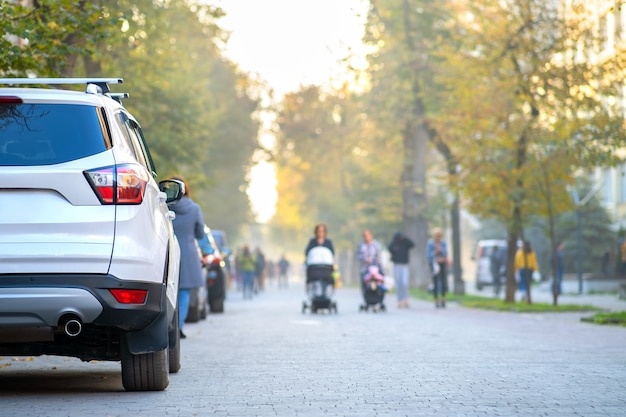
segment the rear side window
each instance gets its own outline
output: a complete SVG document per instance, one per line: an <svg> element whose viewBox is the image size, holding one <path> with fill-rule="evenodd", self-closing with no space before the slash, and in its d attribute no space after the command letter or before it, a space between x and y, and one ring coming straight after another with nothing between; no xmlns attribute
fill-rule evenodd
<svg viewBox="0 0 626 417"><path fill-rule="evenodd" d="M0 166L26 166L58 164L90 156L105 151L107 148L97 107L85 105L61 104L0 104Z"/></svg>

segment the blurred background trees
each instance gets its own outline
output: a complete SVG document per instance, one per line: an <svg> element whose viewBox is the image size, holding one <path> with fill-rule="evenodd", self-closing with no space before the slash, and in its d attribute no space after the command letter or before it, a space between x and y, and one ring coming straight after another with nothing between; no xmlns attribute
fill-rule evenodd
<svg viewBox="0 0 626 417"><path fill-rule="evenodd" d="M370 0L363 40L370 48L367 70L346 69L353 81L318 86L304 86L280 98L271 110L275 115L275 146L264 150L276 167L279 194L275 217L268 223L272 238L284 248L301 248L317 222L326 222L338 248L352 252L364 228L371 228L377 238L386 244L396 230L405 230L417 243L413 267L414 285L424 288L430 283L424 248L431 226L450 227L456 275L461 278L460 215L499 225L490 237L506 238L510 244L509 263L520 237L540 242L542 263L548 263L556 240L566 242L566 259L573 257L576 216L572 190L581 188L578 179L590 177L594 167L618 164L625 142L623 100L626 63L619 1L606 11L617 29L609 38L596 10L581 2L571 2L567 8L541 0ZM241 224L254 222L246 190L257 144L262 97L267 87L252 80L224 57L221 48L228 39L219 26L220 8L184 1L121 0L85 2L39 0L32 9L4 2L0 8L0 29L8 35L0 40L0 71L7 75L72 76L123 76L132 97L124 104L141 120L162 177L177 173L188 177L211 225L235 235ZM582 209L587 269L592 267L618 239L610 227L611 218L594 199ZM506 298L511 302L515 285L511 274Z"/></svg>

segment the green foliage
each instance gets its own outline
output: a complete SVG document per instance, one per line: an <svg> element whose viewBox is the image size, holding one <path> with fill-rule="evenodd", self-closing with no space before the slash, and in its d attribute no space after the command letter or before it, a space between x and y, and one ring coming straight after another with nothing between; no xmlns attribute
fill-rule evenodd
<svg viewBox="0 0 626 417"><path fill-rule="evenodd" d="M119 22L112 16L102 13L102 8L99 2L64 0L37 0L32 8L4 0L0 0L0 33L6 34L0 40L0 73L19 75L35 74L52 77L66 75L71 72L78 56L98 55L97 44L112 35L114 30L119 28Z"/></svg>
<svg viewBox="0 0 626 417"><path fill-rule="evenodd" d="M214 228L225 229L231 238L235 237L241 224L250 220L250 208L246 192L248 167L257 145L258 124L253 117L260 103L248 93L253 84L236 66L223 57L218 45L226 40L217 22L223 13L219 8L180 0L159 1L147 0L118 0L103 2L39 0L32 9L1 1L0 6L0 31L15 36L0 39L0 71L11 75L66 76L121 76L126 81L122 87L131 94L124 104L140 120L161 179L176 174L183 174L190 182L194 197L203 207L207 223ZM10 40L24 39L15 46Z"/></svg>
<svg viewBox="0 0 626 417"><path fill-rule="evenodd" d="M456 7L461 18L455 21L454 42L445 44L439 55L450 63L438 77L438 81L448 86L447 99L441 113L437 115L438 129L460 139L458 145L464 147L460 159L463 166L461 184L466 205L475 213L503 221L509 229L522 227L512 214L518 209L523 214L522 221L528 221L533 214L546 214L548 207L546 200L546 185L551 187L551 208L557 213L571 209L566 188L572 183L575 168L592 164L603 164L615 158L613 152L623 144L625 139L619 105L606 100L607 96L618 97L624 71L615 69L625 64L618 50L618 59L593 64L591 60L569 59L582 29L593 23L585 10L563 14L554 12L552 3L539 1L513 1L513 7L494 0L473 1L450 1L451 7Z"/></svg>

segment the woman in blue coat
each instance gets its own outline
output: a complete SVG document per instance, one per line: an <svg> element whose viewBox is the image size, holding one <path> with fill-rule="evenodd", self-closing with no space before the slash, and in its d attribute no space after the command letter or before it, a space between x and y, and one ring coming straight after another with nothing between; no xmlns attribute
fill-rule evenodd
<svg viewBox="0 0 626 417"><path fill-rule="evenodd" d="M179 243L181 255L179 285L179 303L180 335L182 339L186 337L182 330L188 313L190 296L190 290L194 288L199 288L204 286L202 271L201 259L196 241L197 239L201 239L205 236L203 215L199 206L190 197L190 190L186 181L181 177L172 178L183 182L184 186L184 190L183 197L178 201L169 207L177 215L173 221L173 229Z"/></svg>

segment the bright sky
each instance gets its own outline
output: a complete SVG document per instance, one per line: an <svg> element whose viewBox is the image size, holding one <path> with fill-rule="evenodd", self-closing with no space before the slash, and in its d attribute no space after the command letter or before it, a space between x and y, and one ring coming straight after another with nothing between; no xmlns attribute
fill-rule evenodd
<svg viewBox="0 0 626 417"><path fill-rule="evenodd" d="M367 1L363 0L214 0L214 4L223 8L227 15L220 22L220 26L231 33L225 54L239 65L242 70L256 75L269 84L279 96L298 89L301 85L326 84L341 72L341 66L338 61L352 53L358 56L364 56L364 49L361 45L364 23L367 10ZM274 213L277 196L274 166L266 162L260 162L251 169L251 183L248 192L259 221L266 222Z"/></svg>

